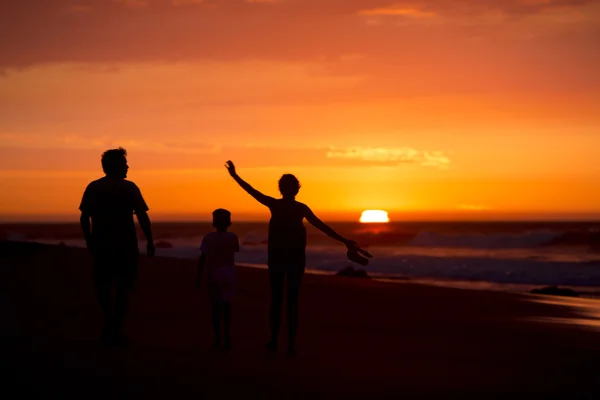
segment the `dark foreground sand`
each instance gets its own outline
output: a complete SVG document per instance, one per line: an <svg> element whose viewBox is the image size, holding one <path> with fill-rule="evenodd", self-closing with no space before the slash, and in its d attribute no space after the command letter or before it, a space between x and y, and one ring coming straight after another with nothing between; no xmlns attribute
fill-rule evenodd
<svg viewBox="0 0 600 400"><path fill-rule="evenodd" d="M377 282L325 276L306 276L303 284L297 357L270 356L262 350L268 336L267 310L269 297L266 271L239 267L238 295L234 310L233 330L234 350L229 354L209 350L212 341L207 296L194 288L195 265L192 261L142 258L138 285L132 301L128 330L134 344L128 348L102 347L97 340L101 317L92 292L89 255L83 250L27 244L0 242L0 397L7 399L40 397L47 398L260 398L411 398L418 397L455 398L600 398L600 333L575 325L534 322L539 318L577 318L572 309L531 301L542 297Z"/></svg>

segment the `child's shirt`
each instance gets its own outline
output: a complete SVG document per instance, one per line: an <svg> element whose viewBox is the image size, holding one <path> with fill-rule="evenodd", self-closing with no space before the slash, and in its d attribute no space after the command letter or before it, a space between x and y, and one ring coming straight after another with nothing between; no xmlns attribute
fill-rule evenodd
<svg viewBox="0 0 600 400"><path fill-rule="evenodd" d="M207 271L207 277L209 281L220 283L227 283L232 282L235 278L235 264L234 253L239 251L239 241L237 235L231 232L211 232L204 236L200 249L206 257L206 262L205 267Z"/></svg>

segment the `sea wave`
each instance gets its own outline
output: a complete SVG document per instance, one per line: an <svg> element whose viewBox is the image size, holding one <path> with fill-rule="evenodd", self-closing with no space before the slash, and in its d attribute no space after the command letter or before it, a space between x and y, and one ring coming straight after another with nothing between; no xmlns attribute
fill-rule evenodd
<svg viewBox="0 0 600 400"><path fill-rule="evenodd" d="M467 233L459 234L451 233L447 234L428 231L424 230L413 235L403 233L399 234L391 233L375 234L358 236L357 240L364 245L386 246L390 245L395 246L428 247L437 248L441 247L452 248L495 249L514 249L544 247L563 246L597 247L600 242L600 236L597 232L579 231L559 231L541 230L513 233Z"/></svg>
<svg viewBox="0 0 600 400"><path fill-rule="evenodd" d="M534 224L524 223L444 224L440 223L404 224L389 224L385 226L368 226L346 223L333 227L369 248L374 257L366 268L367 272L377 276L392 277L445 279L452 280L544 285L600 286L600 232L595 223L556 223ZM197 258L203 234L214 229L207 223L182 224L158 223L154 228L158 256L192 259ZM0 238L16 241L35 241L51 244L63 242L69 246L85 247L78 224L29 224L2 226ZM307 268L327 273L334 273L350 265L344 247L312 228L308 228ZM240 223L231 228L240 238L241 250L235 259L240 264L264 266L267 262L267 223ZM144 252L145 243L140 239L140 251Z"/></svg>
<svg viewBox="0 0 600 400"><path fill-rule="evenodd" d="M518 251L502 249L498 250L472 250L408 247L403 249L383 246L369 249L374 257L365 269L370 274L380 277L418 279L436 279L507 284L551 285L600 287L600 253L589 252L553 252L542 249L537 251L528 250ZM331 246L307 246L307 269L328 273L335 273L352 264L346 257L345 249L341 244ZM172 247L164 246L156 250L156 256L186 259L197 259L200 253L198 244L187 240L170 240ZM266 245L242 245L236 256L236 262L241 265L261 266L266 268L267 260ZM85 247L84 240L67 240L63 244L76 247ZM51 240L41 240L40 242L50 244L59 244ZM142 242L139 250L143 254L145 250Z"/></svg>
<svg viewBox="0 0 600 400"><path fill-rule="evenodd" d="M560 239L568 233L545 231L534 231L515 234L479 234L457 235L446 235L429 232L422 232L408 242L409 245L427 247L452 247L475 248L526 248L554 244L562 244ZM584 238L582 237L579 243L584 244Z"/></svg>
<svg viewBox="0 0 600 400"><path fill-rule="evenodd" d="M599 224L589 223L543 223L537 224L515 223L483 223L479 224L459 223L396 223L381 225L371 225L347 223L339 223L331 225L341 233L368 247L395 247L490 249L514 249L562 247L568 246L593 247L600 248L600 235ZM81 230L77 224L17 224L0 226L0 238L15 240L75 240L81 238ZM199 245L203 235L213 229L209 223L157 223L153 225L155 240ZM247 246L263 246L267 244L267 233L268 225L264 223L238 223L231 228L240 238L240 244ZM333 242L326 235L308 225L308 243L312 245L329 245ZM138 237L144 236L140 231Z"/></svg>
<svg viewBox="0 0 600 400"><path fill-rule="evenodd" d="M487 255L483 253L470 254L437 251L430 255L416 252L405 252L383 247L370 249L375 256L366 268L367 272L383 277L424 278L469 281L482 281L511 284L589 286L600 286L600 255L587 254L590 257L582 257L575 261L557 261L549 257L528 256L527 253L518 253L512 257L510 253L496 253ZM307 269L335 273L352 264L347 260L343 246L308 246L307 251ZM236 256L236 263L266 266L266 246L242 246L241 251ZM200 255L197 247L176 246L171 249L158 249L157 254L161 256L192 259Z"/></svg>

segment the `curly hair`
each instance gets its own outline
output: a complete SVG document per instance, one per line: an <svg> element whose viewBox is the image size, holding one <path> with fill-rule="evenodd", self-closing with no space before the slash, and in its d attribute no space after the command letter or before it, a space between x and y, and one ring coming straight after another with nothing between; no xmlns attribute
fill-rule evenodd
<svg viewBox="0 0 600 400"><path fill-rule="evenodd" d="M294 175L290 174L284 174L280 179L278 183L281 194L285 196L296 196L301 188L301 185L298 179Z"/></svg>

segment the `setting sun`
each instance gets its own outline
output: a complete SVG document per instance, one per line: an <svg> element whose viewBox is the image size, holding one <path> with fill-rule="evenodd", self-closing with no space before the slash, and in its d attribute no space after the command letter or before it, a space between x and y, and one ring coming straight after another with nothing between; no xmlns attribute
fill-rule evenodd
<svg viewBox="0 0 600 400"><path fill-rule="evenodd" d="M364 210L360 218L360 223L385 223L389 222L388 212L381 210Z"/></svg>
<svg viewBox="0 0 600 400"><path fill-rule="evenodd" d="M105 150L123 147L128 150L129 177L140 189L155 221L210 220L212 211L223 206L235 213L235 220L256 221L269 216L263 205L241 194L223 168L223 162L232 159L255 188L277 196L276 178L291 172L303 183L298 197L326 221L354 221L367 206L386 211L396 220L428 221L541 220L600 220L600 148L597 143L600 126L598 31L600 24L600 1L532 0L479 1L401 0L286 0L200 0L0 1L0 15L8 15L15 23L3 24L0 49L0 221L78 221L82 192L90 181L103 176L99 158ZM36 26L26 25L34 14Z"/></svg>

